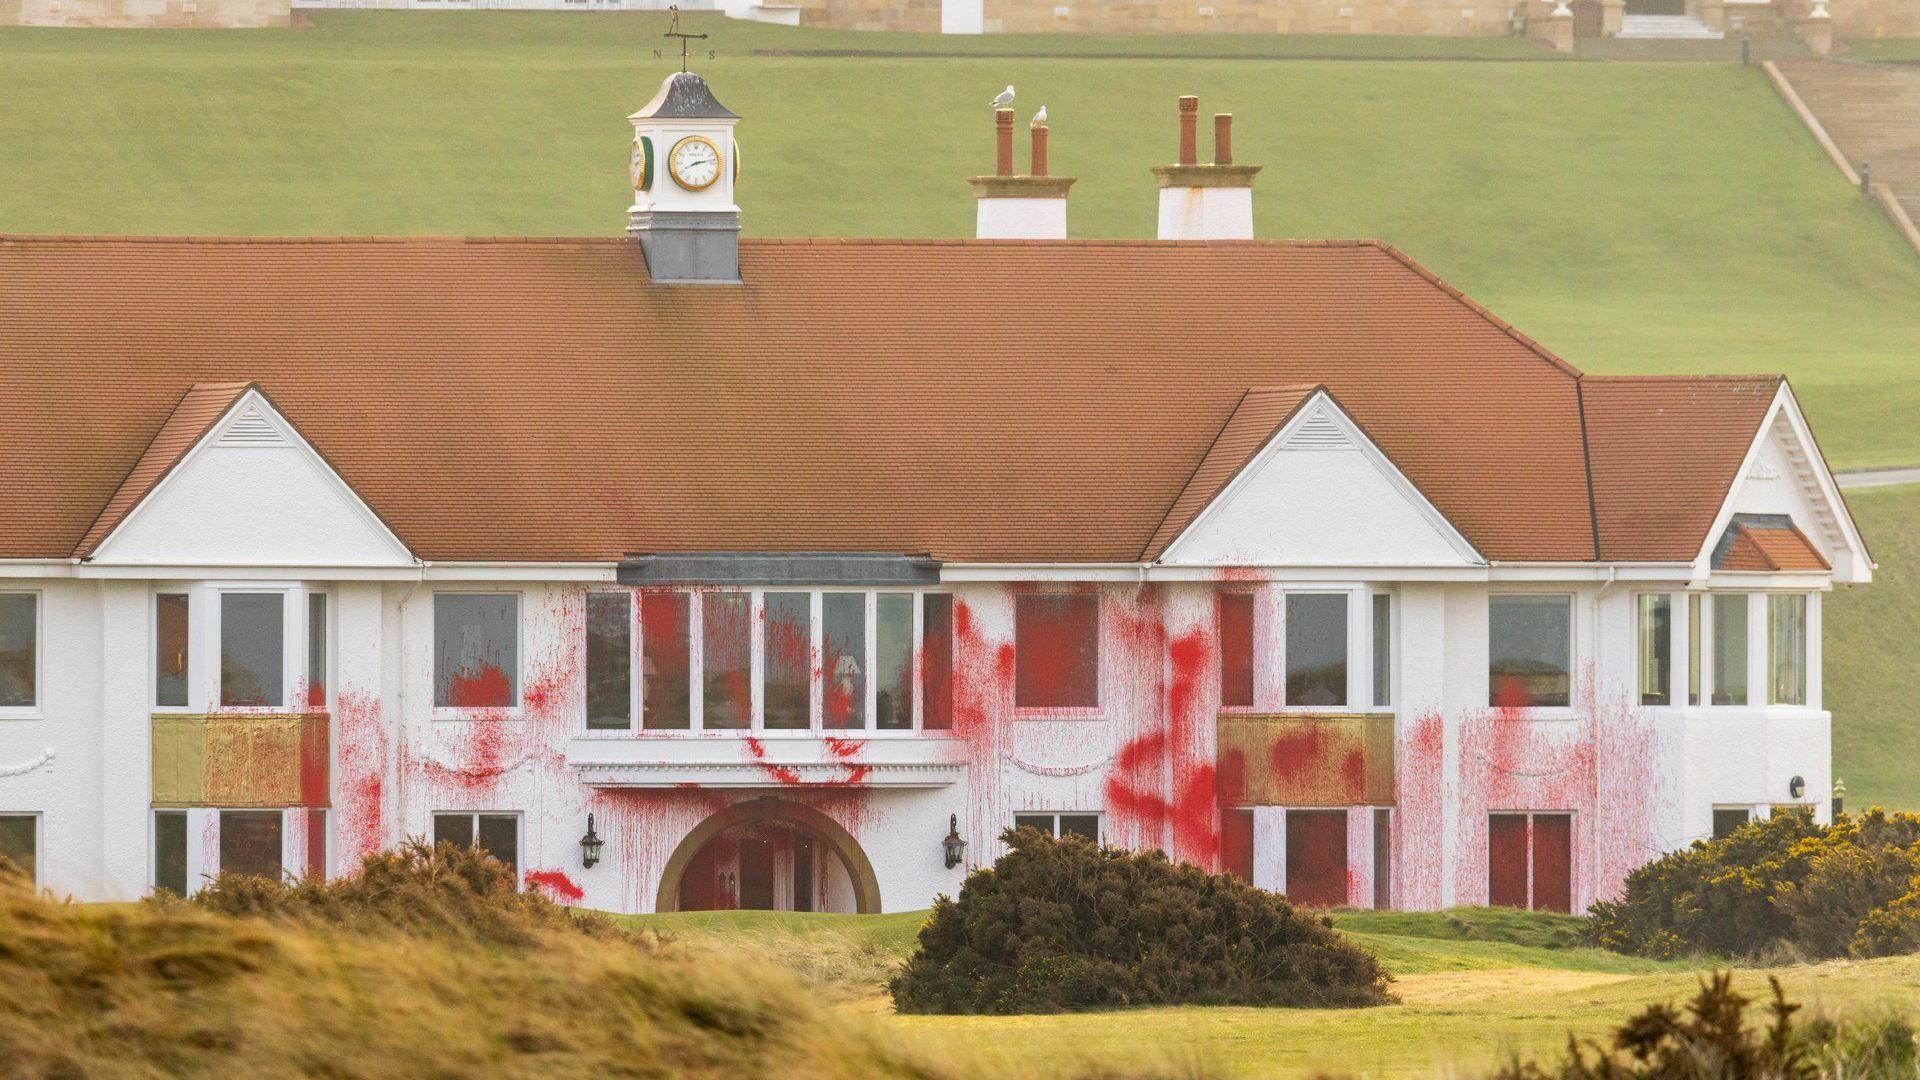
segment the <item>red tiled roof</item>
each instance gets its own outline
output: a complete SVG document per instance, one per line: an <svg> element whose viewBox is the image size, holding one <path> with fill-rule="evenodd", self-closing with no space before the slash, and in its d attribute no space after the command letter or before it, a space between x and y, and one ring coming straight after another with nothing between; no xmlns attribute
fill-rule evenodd
<svg viewBox="0 0 1920 1080"><path fill-rule="evenodd" d="M1698 555L1782 382L1779 376L1589 377L1580 380L1593 474L1595 525L1601 556L1606 560L1638 561L1690 560Z"/></svg>
<svg viewBox="0 0 1920 1080"><path fill-rule="evenodd" d="M1770 527L1737 521L1729 525L1732 535L1714 561L1713 568L1719 570L1775 572L1782 571L1827 571L1832 566L1797 526L1789 522L1782 527Z"/></svg>
<svg viewBox="0 0 1920 1080"><path fill-rule="evenodd" d="M1134 561L1149 545L1250 387L1321 383L1467 539L1491 559L1589 560L1596 554L1577 373L1389 248L1370 242L741 241L742 286L652 286L635 244L622 238L246 240L0 237L0 557L65 557L85 540L190 385L254 381L414 552L429 560L613 560L628 552L688 550L872 550L925 553L951 561ZM1704 538L1645 510L1651 497L1710 521L1726 485L1665 495L1611 467L1594 470L1605 548L1690 559ZM1621 416L1595 425L1595 459L1685 454L1729 478L1738 463L1720 460L1749 415L1739 394L1703 393L1690 415L1730 434L1697 451L1689 431L1663 426L1629 449L1616 440L1640 430ZM1597 411L1627 399L1635 379L1606 382Z"/></svg>
<svg viewBox="0 0 1920 1080"><path fill-rule="evenodd" d="M72 553L76 557L88 556L125 517L177 464L251 385L243 382L193 384L178 402L126 477L115 491Z"/></svg>
<svg viewBox="0 0 1920 1080"><path fill-rule="evenodd" d="M1141 560L1156 560L1167 548L1265 446L1298 409L1320 386L1252 388L1241 398L1141 554Z"/></svg>

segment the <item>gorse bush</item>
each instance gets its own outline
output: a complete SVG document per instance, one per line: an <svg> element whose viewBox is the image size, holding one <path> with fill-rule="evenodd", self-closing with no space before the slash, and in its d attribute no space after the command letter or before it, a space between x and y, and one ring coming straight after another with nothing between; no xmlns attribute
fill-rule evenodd
<svg viewBox="0 0 1920 1080"><path fill-rule="evenodd" d="M1720 840L1701 841L1649 863L1629 875L1621 899L1592 905L1584 932L1592 943L1618 951L1664 958L1696 953L1742 956L1868 957L1910 952L1920 947L1920 817L1873 808L1859 816L1842 815L1832 826L1817 826L1805 814L1785 813L1747 825Z"/></svg>
<svg viewBox="0 0 1920 1080"><path fill-rule="evenodd" d="M1054 839L1028 827L1002 834L1010 849L992 867L969 874L957 900L940 897L919 936L919 947L890 985L894 1004L901 1012L1006 1013L1185 1003L1346 1007L1390 1003L1389 978L1373 956L1336 934L1328 920L1299 912L1284 898L1186 864L1172 864L1162 853L1100 848L1080 837Z"/></svg>

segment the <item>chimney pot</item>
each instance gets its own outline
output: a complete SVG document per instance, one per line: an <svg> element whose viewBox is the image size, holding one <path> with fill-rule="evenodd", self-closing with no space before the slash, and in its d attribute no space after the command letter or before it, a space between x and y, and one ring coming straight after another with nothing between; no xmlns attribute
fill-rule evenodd
<svg viewBox="0 0 1920 1080"><path fill-rule="evenodd" d="M1179 98L1180 126L1179 165L1192 165L1197 163L1197 131L1198 97L1187 95Z"/></svg>
<svg viewBox="0 0 1920 1080"><path fill-rule="evenodd" d="M1014 114L1012 109L998 109L996 113L996 171L999 176L1010 176L1013 172L1013 132Z"/></svg>
<svg viewBox="0 0 1920 1080"><path fill-rule="evenodd" d="M1041 125L1031 128L1031 165L1030 174L1034 176L1048 176L1048 148L1049 134L1047 126Z"/></svg>
<svg viewBox="0 0 1920 1080"><path fill-rule="evenodd" d="M1228 113L1220 113L1214 115L1214 138L1215 144L1214 163L1218 165L1232 164L1231 134L1232 115Z"/></svg>

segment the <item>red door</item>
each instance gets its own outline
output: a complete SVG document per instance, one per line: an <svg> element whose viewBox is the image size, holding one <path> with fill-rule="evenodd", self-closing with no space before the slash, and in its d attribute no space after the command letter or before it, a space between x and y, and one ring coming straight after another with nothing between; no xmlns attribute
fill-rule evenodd
<svg viewBox="0 0 1920 1080"><path fill-rule="evenodd" d="M1488 903L1494 906L1525 908L1529 907L1527 814L1490 814L1488 832Z"/></svg>
<svg viewBox="0 0 1920 1080"><path fill-rule="evenodd" d="M1567 814L1534 814L1532 820L1532 905L1534 909L1570 913L1572 909L1571 866L1571 816Z"/></svg>
<svg viewBox="0 0 1920 1080"><path fill-rule="evenodd" d="M1296 905L1318 907L1340 906L1347 902L1347 877L1346 810L1287 810L1286 815L1286 894Z"/></svg>

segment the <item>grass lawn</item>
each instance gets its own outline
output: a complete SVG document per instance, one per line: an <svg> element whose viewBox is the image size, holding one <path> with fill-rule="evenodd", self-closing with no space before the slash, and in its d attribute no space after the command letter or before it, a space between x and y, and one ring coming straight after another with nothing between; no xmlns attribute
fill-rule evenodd
<svg viewBox="0 0 1920 1080"><path fill-rule="evenodd" d="M799 971L834 993L844 1011L866 1015L930 1057L968 1069L1003 1075L1131 1075L1148 1072L1236 1077L1300 1076L1321 1073L1385 1076L1482 1071L1513 1055L1555 1055L1571 1030L1595 1036L1651 1001L1686 998L1698 983L1693 966L1625 957L1576 945L1572 917L1494 909L1461 909L1438 913L1343 912L1335 925L1378 955L1394 976L1402 1005L1374 1009L1316 1010L1225 1008L1159 1008L1052 1016L976 1017L894 1016L878 985L870 960L823 966L818 958L835 945L861 954L880 949L888 965L907 954L924 911L872 917L735 912L631 917L631 922L703 941L740 945ZM1920 1005L1920 957L1778 969L1791 995L1816 1011L1839 1016ZM1748 971L1738 981L1751 995L1763 992L1766 972ZM848 982L816 981L828 967L848 974Z"/></svg>
<svg viewBox="0 0 1920 1080"><path fill-rule="evenodd" d="M1881 38L1877 39L1853 39L1846 42L1846 59L1885 62L1902 62L1913 63L1920 62L1920 38Z"/></svg>
<svg viewBox="0 0 1920 1080"><path fill-rule="evenodd" d="M1023 108L1050 106L1056 172L1077 175L1070 220L1079 236L1144 236L1154 229L1151 166L1172 156L1174 95L1199 92L1205 108L1235 111L1240 159L1265 164L1255 204L1263 236L1379 236L1399 245L1583 368L1595 371L1787 371L1838 466L1920 463L1919 260L1841 180L1757 71L1728 65L1567 63L1507 39L953 37L810 31L695 16L715 53L698 64L742 122L744 228L752 235L969 235L973 206L963 179L991 162L986 100L1013 81ZM236 32L0 29L0 146L7 147L0 230L31 232L605 234L621 229L628 113L645 101L672 63L652 56L665 20L656 14L325 12L308 28ZM1418 56L1530 59L1278 62L1273 56Z"/></svg>
<svg viewBox="0 0 1920 1080"><path fill-rule="evenodd" d="M1915 658L1920 655L1920 485L1852 491L1847 498L1879 567L1871 586L1839 588L1825 600L1825 703L1833 714L1833 770L1846 781L1848 806L1860 809L1875 803L1899 809L1920 809L1920 740L1914 736L1920 717L1910 694L1915 683Z"/></svg>

